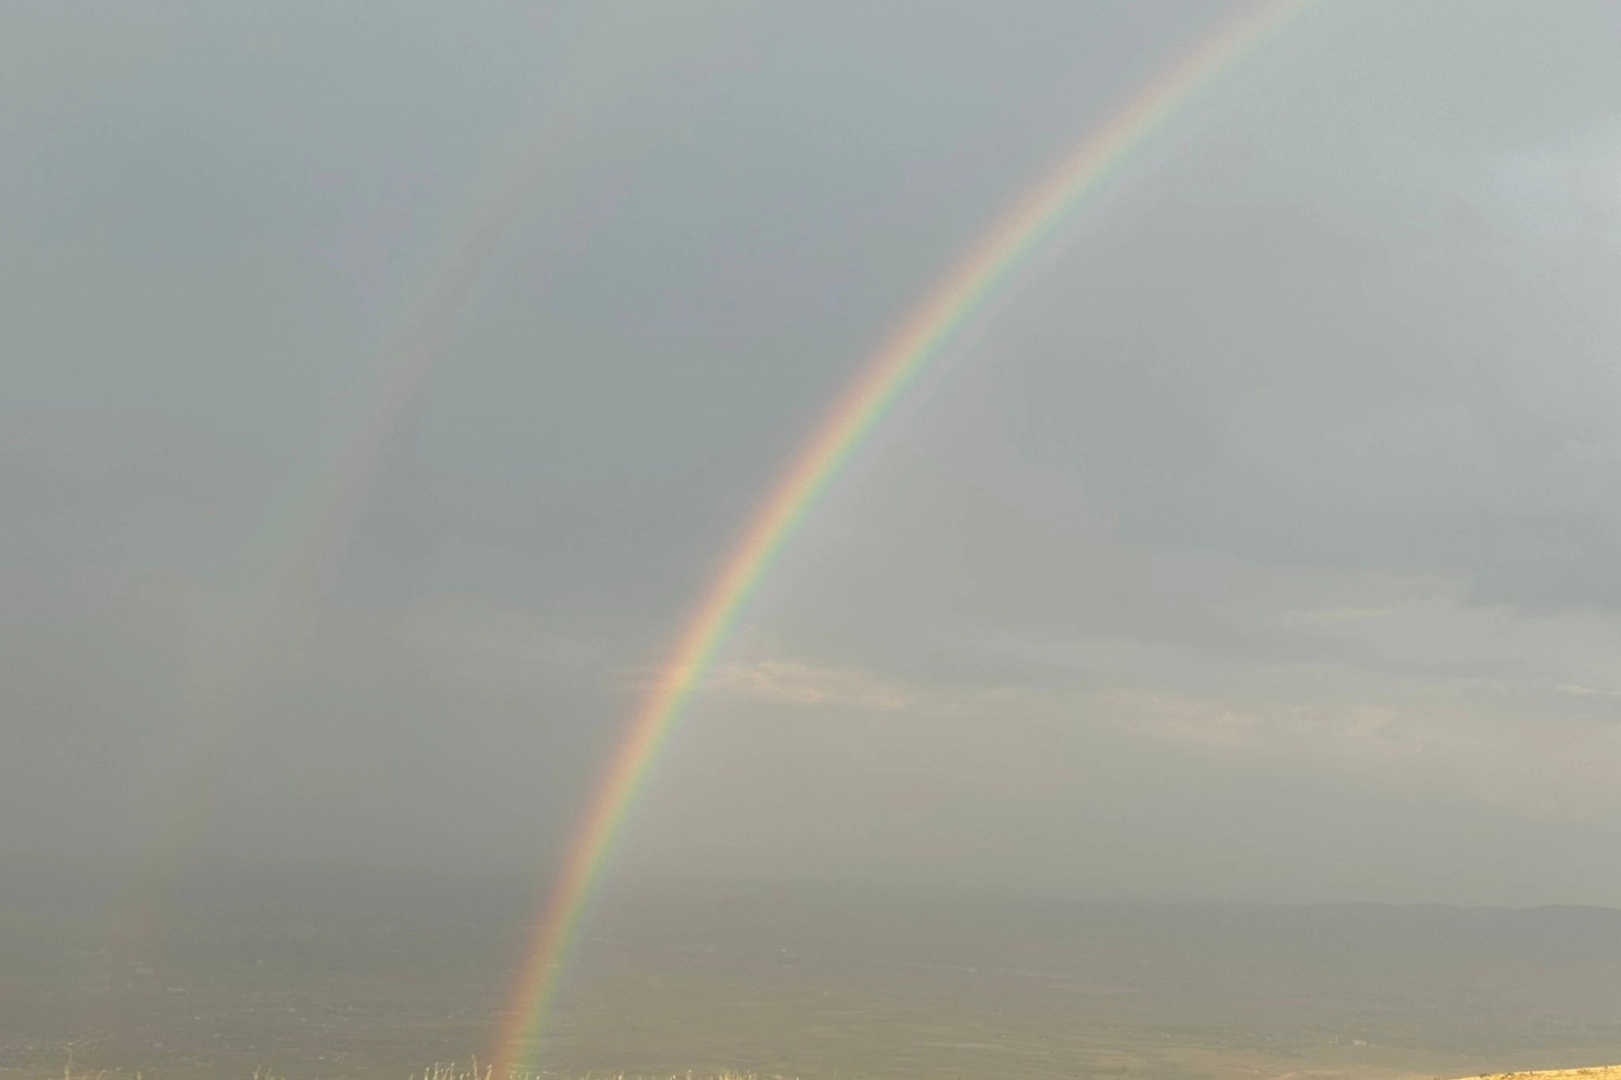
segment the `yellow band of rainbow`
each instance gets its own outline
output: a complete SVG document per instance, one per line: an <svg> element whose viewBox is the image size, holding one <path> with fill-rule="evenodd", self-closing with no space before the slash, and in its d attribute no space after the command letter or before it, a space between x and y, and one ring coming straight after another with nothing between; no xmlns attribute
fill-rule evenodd
<svg viewBox="0 0 1621 1080"><path fill-rule="evenodd" d="M1015 205L888 336L770 492L684 625L668 661L615 751L567 853L549 901L532 932L493 1059L496 1080L530 1072L568 960L618 838L633 811L644 782L688 702L732 634L740 614L788 540L892 404L1024 262L1050 239L1067 217L1162 126L1220 76L1276 34L1309 0L1266 0L1201 41L1074 150Z"/></svg>

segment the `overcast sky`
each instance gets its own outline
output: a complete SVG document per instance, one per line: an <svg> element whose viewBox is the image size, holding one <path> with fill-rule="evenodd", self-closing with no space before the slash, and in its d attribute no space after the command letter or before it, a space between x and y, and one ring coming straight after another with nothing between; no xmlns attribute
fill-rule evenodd
<svg viewBox="0 0 1621 1080"><path fill-rule="evenodd" d="M650 675L753 505L884 332L1024 188L1232 8L1197 2L700 3L681 6L10 5L0 34L0 859L139 865L168 843L191 860L544 873ZM853 461L767 581L660 768L620 858L620 880L805 881L848 887L925 885L1099 896L1621 903L1621 307L1621 16L1611 3L1323 2L1157 136L935 366ZM425 356L421 385L377 389Z"/></svg>

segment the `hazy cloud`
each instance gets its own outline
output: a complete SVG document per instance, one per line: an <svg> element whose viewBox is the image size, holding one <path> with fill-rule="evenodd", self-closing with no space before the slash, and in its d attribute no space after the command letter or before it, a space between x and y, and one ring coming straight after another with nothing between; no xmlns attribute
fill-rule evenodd
<svg viewBox="0 0 1621 1080"><path fill-rule="evenodd" d="M201 857L460 865L526 876L560 847L638 699L744 520L878 339L1024 187L1204 31L1209 4L1034 4L758 5L712 2L657 17L589 4L378 14L323 5L184 5L136 19L122 9L16 8L0 30L0 251L7 396L0 408L0 853L138 849L199 738L227 723ZM1170 123L900 401L787 548L682 723L628 840L624 872L938 882L1154 895L1617 902L1613 776L1621 733L1621 367L1621 105L1613 4L1376 3L1319 7ZM258 607L345 441L340 418L495 192L520 192L467 278L420 398L400 415L272 624Z"/></svg>

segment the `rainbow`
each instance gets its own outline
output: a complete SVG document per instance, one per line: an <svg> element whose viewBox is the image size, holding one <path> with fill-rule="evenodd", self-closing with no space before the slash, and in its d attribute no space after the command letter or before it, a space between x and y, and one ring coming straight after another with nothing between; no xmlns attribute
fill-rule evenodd
<svg viewBox="0 0 1621 1080"><path fill-rule="evenodd" d="M1309 0L1266 0L1200 42L1059 163L1015 205L885 339L761 505L686 622L668 660L613 755L566 855L553 893L531 935L493 1060L496 1080L532 1072L534 1056L582 922L604 880L607 864L648 776L693 695L731 637L744 609L792 536L892 405L1028 259L1048 243L1073 211L1173 117L1219 77L1275 35Z"/></svg>
<svg viewBox="0 0 1621 1080"><path fill-rule="evenodd" d="M525 131L510 131L487 148L487 160L469 176L464 195L444 230L445 246L387 325L391 328L348 392L332 403L324 435L281 498L268 508L253 561L259 572L240 600L236 627L222 636L220 662L197 693L198 722L184 743L155 830L142 841L116 937L118 948L152 960L161 949L161 916L190 857L202 846L235 738L276 676L298 626L330 565L352 533L368 490L401 424L424 398L435 364L452 337L470 295L508 231L575 133L603 71L659 43L666 16L658 12L619 17L598 3L556 30L569 44L519 114L536 117Z"/></svg>
<svg viewBox="0 0 1621 1080"><path fill-rule="evenodd" d="M333 410L338 418L299 485L274 508L262 532L266 570L243 599L241 623L227 644L222 670L200 695L203 720L188 742L157 832L144 842L119 944L151 960L160 947L160 914L191 853L201 847L234 738L274 677L292 634L333 554L341 549L364 505L366 488L387 452L391 435L421 399L436 356L443 351L481 267L485 265L540 172L539 163L528 163L495 195L477 204L423 292L408 307L400 329L371 362L355 390Z"/></svg>

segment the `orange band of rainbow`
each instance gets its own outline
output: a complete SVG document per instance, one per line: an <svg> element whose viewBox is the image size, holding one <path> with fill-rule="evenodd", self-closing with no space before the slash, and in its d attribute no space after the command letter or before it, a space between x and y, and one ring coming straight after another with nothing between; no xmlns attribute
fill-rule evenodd
<svg viewBox="0 0 1621 1080"><path fill-rule="evenodd" d="M1022 264L1051 238L1063 221L1164 124L1220 76L1269 39L1310 0L1268 0L1205 39L1134 98L1018 202L890 334L772 490L686 623L669 659L611 759L566 857L551 897L532 933L493 1060L496 1080L529 1072L582 921L602 881L616 840L632 814L644 781L693 693L732 634L740 614L788 540L891 405Z"/></svg>

